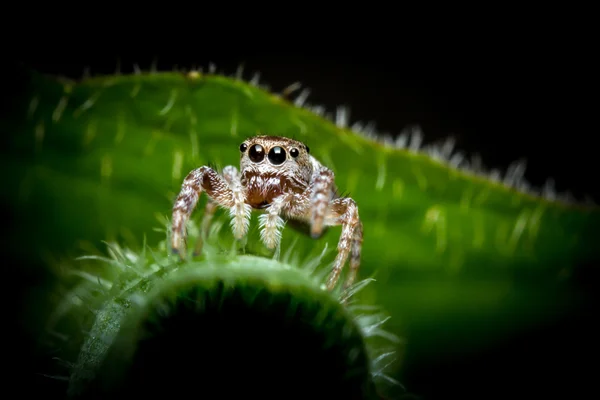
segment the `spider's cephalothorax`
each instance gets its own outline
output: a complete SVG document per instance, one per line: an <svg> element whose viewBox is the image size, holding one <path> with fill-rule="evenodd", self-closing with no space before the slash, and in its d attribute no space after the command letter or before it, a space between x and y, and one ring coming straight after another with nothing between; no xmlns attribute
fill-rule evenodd
<svg viewBox="0 0 600 400"><path fill-rule="evenodd" d="M270 136L256 136L246 140L239 146L240 156L240 172L233 166L226 166L220 175L210 167L204 166L190 172L185 178L173 208L172 229L172 250L182 256L186 232L185 226L203 190L209 198L202 224L202 236L206 236L213 215L218 206L228 209L232 219L231 224L235 239L241 239L247 232L252 209L262 210L263 214L259 217L262 240L268 248L275 248L280 241L284 218L308 224L313 238L319 237L326 226L343 225L338 247L338 253L331 273L327 281L327 289L332 290L337 282L346 260L350 255L350 270L344 287L348 287L353 283L359 267L363 233L356 203L350 198L337 196L333 172L319 163L309 152L309 148L301 142L284 137ZM200 250L202 241L200 237L196 251Z"/></svg>

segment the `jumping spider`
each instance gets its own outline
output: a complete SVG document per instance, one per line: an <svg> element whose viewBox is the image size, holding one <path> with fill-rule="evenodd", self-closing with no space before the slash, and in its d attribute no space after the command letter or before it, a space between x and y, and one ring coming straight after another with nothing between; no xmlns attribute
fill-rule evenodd
<svg viewBox="0 0 600 400"><path fill-rule="evenodd" d="M193 170L185 178L173 208L172 225L172 250L183 258L186 232L186 223L197 204L200 194L204 191L209 196L201 228L205 238L211 221L218 206L229 209L232 230L236 239L241 239L247 232L252 209L264 212L259 217L262 241L271 250L279 244L284 221L281 216L309 227L312 238L319 238L327 226L343 225L337 249L338 253L326 285L328 290L332 290L336 285L345 262L350 254L350 270L344 288L352 284L359 268L363 234L357 206L353 199L339 196L334 182L334 173L309 154L309 148L301 142L283 137L262 135L247 139L239 146L241 174L234 166L226 166L220 175L207 165ZM199 238L197 253L203 244Z"/></svg>

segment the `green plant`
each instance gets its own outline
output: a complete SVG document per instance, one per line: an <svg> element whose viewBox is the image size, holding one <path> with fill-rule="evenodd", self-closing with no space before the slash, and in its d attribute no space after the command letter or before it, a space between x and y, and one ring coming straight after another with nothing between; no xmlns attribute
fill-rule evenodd
<svg viewBox="0 0 600 400"><path fill-rule="evenodd" d="M77 360L65 371L69 376L68 394L72 398L110 397L132 394L155 394L164 389L169 396L185 395L201 385L211 393L218 389L230 396L257 393L262 398L280 398L282 392L293 388L294 395L315 393L328 397L343 395L350 398L375 398L375 383L401 387L383 371L395 352L393 346L399 339L380 328L386 317L376 308L350 303L345 307L321 287L321 275L314 272L322 257L297 264L289 251L281 261L246 255L238 255L235 247L226 252L216 243L207 243L204 261L179 263L168 257L166 242L161 242L157 254L149 248L140 254L110 244L111 257L85 256L79 261L100 263L113 272L112 281L92 276L78 268L71 272L84 278L63 299L49 319L48 330L70 332L69 347L63 354L77 354ZM371 282L368 278L338 296L345 301ZM79 324L90 327L89 333L73 336ZM142 384L148 382L169 382L168 387ZM192 240L197 238L197 228L191 223ZM236 376L234 388L227 385ZM186 364L194 359L195 369ZM79 320L87 316L91 321ZM382 339L389 343L382 347Z"/></svg>
<svg viewBox="0 0 600 400"><path fill-rule="evenodd" d="M100 242L122 243L138 255L144 248L139 238L146 237L148 247L157 250L165 232L154 230L158 217L163 224L184 175L193 168L211 162L220 167L237 162L237 147L243 138L261 132L291 136L308 143L313 153L336 173L336 182L358 202L365 237L360 278L373 277L377 280L356 295L361 304L377 304L392 315L385 328L400 335L407 329L417 335L418 356L426 361L448 347L474 350L527 325L558 317L551 305L565 304L564 313L579 300L569 293L568 280L571 268L597 256L594 238L598 237L600 214L597 207L559 201L548 193L540 195L525 190L521 165L512 166L504 179L475 169L473 164L464 163L448 144L422 147L420 132L414 131L393 143L388 139L373 140L367 128L347 128L344 109L337 110L337 125L324 117L322 108L292 103L264 89L235 78L212 74L173 72L97 77L73 83L27 71L20 91L15 94L0 127L9 139L2 160L5 186L1 201L25 222L17 225L7 242L12 255L31 265L60 266L81 254L103 254ZM319 258L324 248L334 249L340 234L333 228L318 242L285 228L281 249L297 259L294 266ZM75 269L96 281L116 282L115 270L94 263ZM261 257L272 257L258 242L254 217L243 251ZM220 247L228 250L235 245L227 230L214 232ZM334 252L323 254L324 266L333 259ZM485 316L485 326L472 323ZM41 317L50 312L42 307Z"/></svg>

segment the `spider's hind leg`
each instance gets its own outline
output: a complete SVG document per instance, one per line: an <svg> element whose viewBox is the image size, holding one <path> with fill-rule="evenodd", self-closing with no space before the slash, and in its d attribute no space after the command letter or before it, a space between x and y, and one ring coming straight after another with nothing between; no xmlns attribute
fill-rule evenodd
<svg viewBox="0 0 600 400"><path fill-rule="evenodd" d="M193 254L194 257L199 256L201 253L203 248L204 242L208 236L209 230L215 213L219 205L213 201L209 197L209 199L206 205L204 214L202 218L201 227L199 234Z"/></svg>

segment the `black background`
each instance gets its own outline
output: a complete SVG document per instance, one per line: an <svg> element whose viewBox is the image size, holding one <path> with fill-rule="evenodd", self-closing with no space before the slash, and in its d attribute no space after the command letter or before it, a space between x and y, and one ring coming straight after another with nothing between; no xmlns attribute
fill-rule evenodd
<svg viewBox="0 0 600 400"><path fill-rule="evenodd" d="M408 40L400 41L388 32L380 38L368 39L359 34L340 45L336 38L306 38L304 45L295 46L288 42L267 46L258 38L250 45L242 44L245 32L237 32L232 46L209 48L203 44L216 38L201 34L184 42L172 38L170 46L159 45L141 35L125 45L121 40L83 45L85 39L73 33L62 46L56 46L57 38L38 38L35 46L29 46L11 57L41 71L79 78L87 66L92 74L114 73L118 63L122 72L132 72L134 62L148 70L155 59L159 70L215 64L220 72L234 74L239 64L243 62L247 80L258 70L262 81L277 92L297 80L310 89L309 103L323 105L331 112L341 103L350 107L351 121L376 121L377 130L395 135L408 125L418 124L423 128L426 143L453 135L457 140L457 148L481 154L486 166L505 170L509 163L520 158L527 158L526 180L539 187L550 177L555 178L558 191L570 190L580 199L587 193L599 201L597 149L597 83L591 47L575 38L563 41L562 30L541 33L534 31L529 36L515 35L509 41L503 33L490 39L472 31L468 45L462 40L435 40L436 45L403 46L423 32L417 32ZM595 304L558 326L544 327L517 338L507 338L506 346L480 355L468 355L449 364L407 370L402 381L409 391L428 399L455 398L523 398L527 397L574 398L593 389L593 370L598 351L596 333L590 330L596 311ZM273 28L271 40L283 40L294 27L278 25ZM216 29L211 32L226 41L227 29ZM28 367L21 373L28 376L35 367L22 360ZM598 279L583 277L590 289Z"/></svg>

